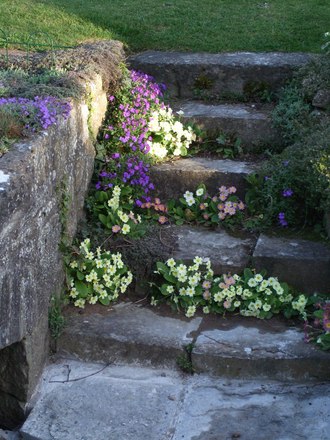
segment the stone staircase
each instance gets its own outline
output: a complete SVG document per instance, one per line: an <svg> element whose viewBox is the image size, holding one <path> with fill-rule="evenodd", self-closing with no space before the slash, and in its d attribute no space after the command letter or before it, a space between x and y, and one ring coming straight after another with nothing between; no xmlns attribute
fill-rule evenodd
<svg viewBox="0 0 330 440"><path fill-rule="evenodd" d="M28 440L118 439L139 440L206 440L225 439L262 440L270 438L293 440L299 439L322 440L328 439L330 355L303 341L303 329L295 322L277 318L266 321L236 316L197 316L190 320L163 307L151 308L142 297L134 302L127 300L111 307L89 306L83 311L71 308L67 310L67 324L58 342L58 352L54 362L45 372L37 404L21 430L22 438ZM247 153L281 141L271 125L269 116L270 106L263 107L255 103L231 103L229 97L245 99L252 89L276 92L292 74L293 69L307 62L311 57L304 54L191 54L148 52L130 58L131 67L153 75L157 81L166 83L170 99L176 109L183 109L185 118L198 124L212 136L221 131L238 134ZM330 291L330 249L325 245L307 240L250 234L234 235L222 230L211 231L201 227L173 226L169 229L175 243L167 256L190 261L197 255L210 257L216 273L239 272L248 266L263 269L307 293ZM181 196L187 190L193 191L199 183L205 183L210 192L221 185L236 186L240 197L244 197L246 189L246 176L258 170L258 162L199 158L183 159L155 166L152 171L152 179L162 200ZM194 101L196 88L204 85L209 95L219 97L217 104ZM182 376L178 369L178 364L184 369L200 375ZM294 422L286 418L292 411ZM137 280L138 285L146 280Z"/></svg>

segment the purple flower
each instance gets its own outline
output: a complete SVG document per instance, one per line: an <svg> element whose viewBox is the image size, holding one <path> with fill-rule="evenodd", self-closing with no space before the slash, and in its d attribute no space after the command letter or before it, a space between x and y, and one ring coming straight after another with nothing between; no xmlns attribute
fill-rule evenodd
<svg viewBox="0 0 330 440"><path fill-rule="evenodd" d="M283 197L291 197L293 194L293 190L289 188L287 189L285 189L282 193Z"/></svg>
<svg viewBox="0 0 330 440"><path fill-rule="evenodd" d="M279 224L283 227L289 226L288 225L288 224L285 218L285 214L284 212L280 212L278 215Z"/></svg>

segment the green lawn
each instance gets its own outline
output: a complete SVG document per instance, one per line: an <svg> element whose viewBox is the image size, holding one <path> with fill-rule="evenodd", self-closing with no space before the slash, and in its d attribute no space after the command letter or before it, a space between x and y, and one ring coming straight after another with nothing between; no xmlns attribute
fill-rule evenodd
<svg viewBox="0 0 330 440"><path fill-rule="evenodd" d="M147 49L217 52L242 50L259 51L304 51L319 52L324 32L330 31L330 7L329 0L270 0L266 2L261 0L0 0L0 28L13 32L20 36L26 36L29 32L37 30L49 32L60 44L71 45L88 40L116 38L125 42L132 51L139 51Z"/></svg>

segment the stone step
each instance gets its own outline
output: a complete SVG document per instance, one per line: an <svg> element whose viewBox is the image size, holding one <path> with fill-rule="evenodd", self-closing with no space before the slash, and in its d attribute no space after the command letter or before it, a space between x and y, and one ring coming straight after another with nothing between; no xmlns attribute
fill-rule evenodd
<svg viewBox="0 0 330 440"><path fill-rule="evenodd" d="M237 316L197 316L190 320L160 307L152 308L129 303L121 303L98 313L93 313L93 309L89 306L81 313L68 309L67 324L58 342L60 356L70 356L83 361L123 364L135 364L159 367L176 367L178 359L185 356L185 346L190 344L192 348L191 359L187 359L187 363L191 362L191 367L197 371L220 376L246 379L259 378L270 380L298 381L303 380L309 381L330 379L329 372L330 354L323 352L311 345L304 342L304 332L298 327L294 327L283 320L275 318L265 321Z"/></svg>
<svg viewBox="0 0 330 440"><path fill-rule="evenodd" d="M174 103L173 108L183 111L181 118L183 121L196 124L206 133L208 138L215 139L222 133L239 138L244 151L258 153L267 147L279 147L284 143L277 131L272 126L271 114L272 110L272 106L258 106L258 108L253 104L249 105L245 104L213 104L195 101L183 101Z"/></svg>
<svg viewBox="0 0 330 440"><path fill-rule="evenodd" d="M257 242L252 258L252 266L258 270L266 269L268 273L273 276L277 276L283 281L285 281L304 293L330 293L330 249L328 245L321 243L308 240L288 238L271 237L261 234Z"/></svg>
<svg viewBox="0 0 330 440"><path fill-rule="evenodd" d="M234 185L237 189L237 195L244 200L244 198L247 186L246 177L258 170L258 164L253 162L235 161L227 159L212 159L195 157L175 160L176 161L162 163L151 168L151 179L157 190L157 195L163 200L182 197L187 190L194 192L199 184L204 183L210 195L214 195L218 192L218 188L222 185L229 187Z"/></svg>
<svg viewBox="0 0 330 440"><path fill-rule="evenodd" d="M252 91L261 92L276 92L291 77L294 70L306 64L312 59L312 55L299 53L257 53L245 52L212 54L202 53L189 53L149 51L129 57L129 63L131 68L142 71L151 75L159 82L164 83L167 87L168 92L171 97L188 98L194 97L197 91L204 91L213 96L231 96L235 97L242 96L250 96Z"/></svg>
<svg viewBox="0 0 330 440"><path fill-rule="evenodd" d="M249 234L243 234L239 237L231 234L221 229L215 231L200 227L181 226L177 226L174 230L176 242L176 246L172 254L173 258L182 260L187 263L191 263L195 256L205 257L210 258L212 265L215 274L219 275L230 272L233 273L241 273L245 267L249 266L251 256L256 243L256 238Z"/></svg>
<svg viewBox="0 0 330 440"><path fill-rule="evenodd" d="M87 364L66 360L49 366L44 374L40 399L21 429L22 440L175 440L190 439L199 440L232 439L263 440L268 438L298 440L328 440L329 402L330 384L297 384L272 382L259 380L251 381L229 380L209 377L204 375L185 377L170 370L123 366L109 366L101 371L104 365L96 364Z"/></svg>

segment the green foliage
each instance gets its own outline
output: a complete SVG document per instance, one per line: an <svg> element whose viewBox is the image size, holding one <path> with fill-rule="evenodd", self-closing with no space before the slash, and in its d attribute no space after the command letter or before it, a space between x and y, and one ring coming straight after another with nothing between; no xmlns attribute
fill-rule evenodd
<svg viewBox="0 0 330 440"><path fill-rule="evenodd" d="M259 175L249 176L248 181L250 185L245 201L251 213L255 215L262 215L262 222L265 227L274 224L280 224L279 214L284 213L288 226L299 227L306 225L313 226L322 224L324 213L330 209L330 128L329 124L321 124L318 129L304 139L289 147L280 154L272 157L262 168ZM288 190L292 191L292 195L288 196Z"/></svg>
<svg viewBox="0 0 330 440"><path fill-rule="evenodd" d="M184 347L184 354L178 356L177 360L177 364L180 369L184 372L190 374L194 374L195 370L193 366L192 358L191 356L194 346L193 342L192 343L185 346Z"/></svg>
<svg viewBox="0 0 330 440"><path fill-rule="evenodd" d="M312 105L313 98L319 90L330 91L330 53L320 56L316 58L306 66L302 67L295 75L294 79L283 89L280 95L278 104L275 108L273 114L273 122L275 127L279 129L283 138L288 144L296 142L304 139L304 137L316 129L318 125L322 123L329 111L325 112L321 112L315 111Z"/></svg>
<svg viewBox="0 0 330 440"><path fill-rule="evenodd" d="M65 324L65 319L62 313L62 307L63 303L61 298L56 296L52 296L50 305L49 310L49 324L50 334L52 338L56 341L61 334L64 328Z"/></svg>
<svg viewBox="0 0 330 440"><path fill-rule="evenodd" d="M38 73L33 73L20 69L9 69L5 70L0 70L0 97L14 97L18 96L24 98L32 99L36 96L53 96L61 99L70 97L77 98L83 94L84 92L83 88L71 77L64 70L46 69L39 70Z"/></svg>
<svg viewBox="0 0 330 440"><path fill-rule="evenodd" d="M279 102L273 112L273 124L280 132L284 140L289 144L302 137L312 128L315 123L315 118L311 116L312 110L311 104L306 101L302 91L295 82L294 82L287 86L280 96Z"/></svg>
<svg viewBox="0 0 330 440"><path fill-rule="evenodd" d="M104 305L107 305L118 298L120 293L124 293L133 279L132 274L124 264L120 253L112 254L108 251L103 251L99 246L94 253L90 248L90 239L85 239L80 245L78 250L74 250L72 259L67 262L67 283L69 292L68 295L76 307L84 308L86 303L93 304L99 302Z"/></svg>

